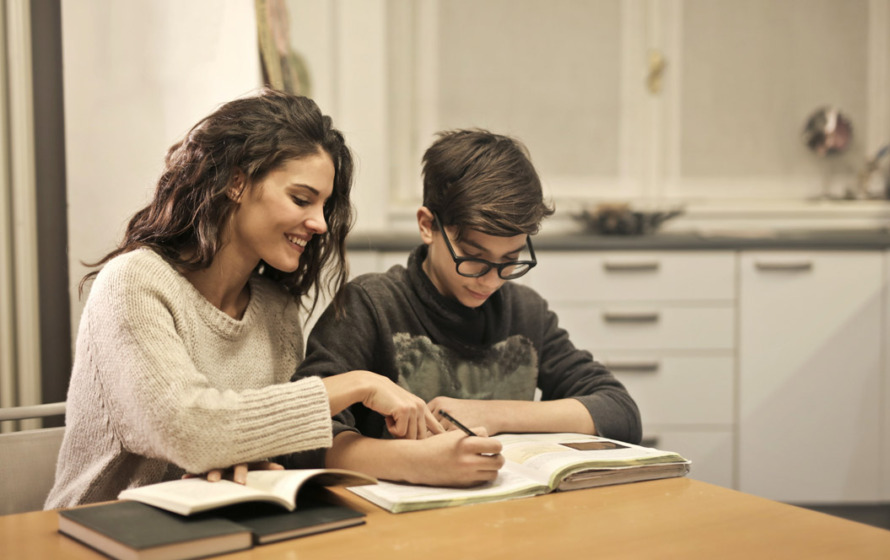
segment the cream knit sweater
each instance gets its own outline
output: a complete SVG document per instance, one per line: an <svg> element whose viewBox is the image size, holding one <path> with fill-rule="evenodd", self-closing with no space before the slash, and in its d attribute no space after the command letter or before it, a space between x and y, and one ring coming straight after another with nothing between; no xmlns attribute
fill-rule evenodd
<svg viewBox="0 0 890 560"><path fill-rule="evenodd" d="M45 504L46 509L114 499L122 489L181 477L182 471L196 473L292 452L331 446L332 433L328 396L320 379L314 376L292 384L288 382L304 352L297 303L276 284L257 276L250 280L250 301L242 319L237 321L209 303L192 284L152 250L141 249L117 257L108 263L96 278L81 318L67 403L65 436L59 456L55 484Z"/></svg>

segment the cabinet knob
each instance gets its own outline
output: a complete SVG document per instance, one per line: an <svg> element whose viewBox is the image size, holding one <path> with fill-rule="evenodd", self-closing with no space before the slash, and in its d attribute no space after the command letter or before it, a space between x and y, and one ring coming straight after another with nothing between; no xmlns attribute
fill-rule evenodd
<svg viewBox="0 0 890 560"><path fill-rule="evenodd" d="M608 361L603 364L611 371L614 372L655 372L659 370L660 366L660 362L656 360L649 361Z"/></svg>
<svg viewBox="0 0 890 560"><path fill-rule="evenodd" d="M813 262L808 260L803 260L801 261L759 261L755 262L755 266L758 270L767 271L808 271L813 269Z"/></svg>
<svg viewBox="0 0 890 560"><path fill-rule="evenodd" d="M603 317L604 321L614 323L626 323L630 322L635 323L650 323L657 322L660 316L658 312L603 312Z"/></svg>
<svg viewBox="0 0 890 560"><path fill-rule="evenodd" d="M637 261L625 262L605 261L602 266L605 271L612 272L634 272L657 271L660 265L658 261Z"/></svg>
<svg viewBox="0 0 890 560"><path fill-rule="evenodd" d="M667 63L663 54L657 50L651 50L649 54L648 63L648 72L646 81L649 92L654 95L659 94L662 89L662 79Z"/></svg>

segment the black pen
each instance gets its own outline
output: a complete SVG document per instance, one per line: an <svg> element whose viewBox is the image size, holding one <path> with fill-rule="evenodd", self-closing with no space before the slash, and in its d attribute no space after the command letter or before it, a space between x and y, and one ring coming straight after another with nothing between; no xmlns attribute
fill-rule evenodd
<svg viewBox="0 0 890 560"><path fill-rule="evenodd" d="M437 412L442 416L469 436L478 437L476 433L475 433L460 422L447 412L441 409Z"/></svg>

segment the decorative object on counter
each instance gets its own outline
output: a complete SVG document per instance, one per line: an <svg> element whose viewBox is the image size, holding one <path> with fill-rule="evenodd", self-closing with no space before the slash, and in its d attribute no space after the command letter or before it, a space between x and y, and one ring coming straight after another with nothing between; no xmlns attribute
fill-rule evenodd
<svg viewBox="0 0 890 560"><path fill-rule="evenodd" d="M855 166L851 166L849 161L845 163L843 186L839 189L832 189L830 174L826 176L820 197L824 199L841 200L890 199L890 170L881 169L881 161L890 151L890 143L876 151L873 157L867 158L858 172L854 172ZM850 119L839 110L833 107L823 107L811 114L804 127L803 136L805 144L821 159L840 155L848 149L852 141L853 129Z"/></svg>
<svg viewBox="0 0 890 560"><path fill-rule="evenodd" d="M814 112L808 119L804 128L804 139L807 146L820 157L842 154L847 149L852 139L852 125L849 119L835 107L823 107Z"/></svg>
<svg viewBox="0 0 890 560"><path fill-rule="evenodd" d="M882 159L886 157L890 162L890 143L877 150L873 157L867 159L865 164L859 173L858 180L859 192L871 197L877 196L881 198L890 199L890 164L886 169L882 169Z"/></svg>
<svg viewBox="0 0 890 560"><path fill-rule="evenodd" d="M846 161L839 161L839 156L847 150L852 140L852 125L848 117L835 107L821 107L812 113L808 118L804 126L802 134L804 144L819 158L824 160L821 165L823 169L823 176L820 194L814 198L818 200L834 200L851 199L853 192L849 185L851 169Z"/></svg>
<svg viewBox="0 0 890 560"><path fill-rule="evenodd" d="M640 235L653 233L666 221L683 213L683 208L650 211L634 210L629 203L602 203L592 209L584 209L579 213L571 216L582 223L586 232L602 235Z"/></svg>

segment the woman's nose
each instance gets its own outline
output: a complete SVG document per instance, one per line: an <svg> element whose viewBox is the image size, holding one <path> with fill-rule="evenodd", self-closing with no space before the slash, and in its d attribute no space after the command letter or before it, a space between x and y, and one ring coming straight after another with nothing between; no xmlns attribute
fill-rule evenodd
<svg viewBox="0 0 890 560"><path fill-rule="evenodd" d="M327 232L327 224L324 216L324 212L323 208L320 208L311 214L306 221L306 228L316 234L322 234Z"/></svg>

